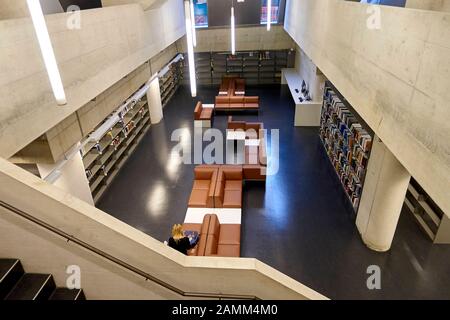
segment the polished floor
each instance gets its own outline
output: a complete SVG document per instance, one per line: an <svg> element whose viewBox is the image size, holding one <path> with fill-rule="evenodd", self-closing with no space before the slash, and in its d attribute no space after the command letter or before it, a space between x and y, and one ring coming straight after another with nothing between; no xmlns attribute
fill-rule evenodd
<svg viewBox="0 0 450 320"><path fill-rule="evenodd" d="M260 115L238 115L236 119L263 121L267 129L280 129L280 169L277 175L269 177L265 187L259 183L246 183L244 197L241 256L257 258L332 299L450 299L450 246L434 245L422 234L408 212L403 211L392 248L388 253L377 253L370 250L362 243L355 225L355 216L348 207L340 185L323 151L316 128L297 128L293 127L294 105L287 88L273 87L248 89L248 95L260 95L262 107ZM181 88L164 110L165 121L151 127L141 144L122 170L98 205L102 209L121 220L162 241L167 240L172 224L183 222L192 185L194 165L179 165L171 155L171 150L178 143L171 141L172 132L180 128L185 137L193 133L192 113L195 104L187 88ZM367 285L367 268L372 265L381 267L381 290L368 290ZM218 88L204 88L199 90L199 99L206 103L213 101ZM226 115L215 117L214 127L224 130L226 126Z"/></svg>

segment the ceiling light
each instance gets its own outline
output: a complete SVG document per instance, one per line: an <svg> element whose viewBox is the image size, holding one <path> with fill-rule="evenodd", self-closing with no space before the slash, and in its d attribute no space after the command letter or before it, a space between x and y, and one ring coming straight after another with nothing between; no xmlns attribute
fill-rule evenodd
<svg viewBox="0 0 450 320"><path fill-rule="evenodd" d="M196 33L195 22L194 5L193 0L190 0L190 6L191 20L192 36L193 46L196 47L197 45Z"/></svg>
<svg viewBox="0 0 450 320"><path fill-rule="evenodd" d="M67 102L61 78L56 59L49 35L41 5L39 0L27 0L28 7L32 20L46 68L53 92L58 105L65 105Z"/></svg>
<svg viewBox="0 0 450 320"><path fill-rule="evenodd" d="M190 1L186 0L184 2L185 7L186 27L187 48L190 80L191 92L192 97L196 97L197 93L196 82L195 63L194 58L193 39L192 34L192 27L191 18Z"/></svg>
<svg viewBox="0 0 450 320"><path fill-rule="evenodd" d="M232 6L231 9L231 44L232 48L231 50L233 55L234 55L236 50L235 37L235 21L234 10L234 6Z"/></svg>
<svg viewBox="0 0 450 320"><path fill-rule="evenodd" d="M270 31L271 27L271 21L272 5L272 0L267 0L267 31Z"/></svg>

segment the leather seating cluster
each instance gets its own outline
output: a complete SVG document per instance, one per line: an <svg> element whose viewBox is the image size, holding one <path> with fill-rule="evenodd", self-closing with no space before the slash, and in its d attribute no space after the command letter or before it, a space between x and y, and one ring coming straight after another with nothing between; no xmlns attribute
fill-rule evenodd
<svg viewBox="0 0 450 320"><path fill-rule="evenodd" d="M215 99L215 111L249 110L259 110L259 96L245 96L245 80L240 78L232 77L225 77L222 81L220 88L219 95Z"/></svg>
<svg viewBox="0 0 450 320"><path fill-rule="evenodd" d="M210 256L233 257L240 257L240 249L241 233L239 224L220 224L217 215L212 214L208 214L204 216L202 224L185 223L183 226L183 230L197 231L200 235L199 243L193 249L188 252L188 255L193 256Z"/></svg>
<svg viewBox="0 0 450 320"><path fill-rule="evenodd" d="M249 122L233 120L232 116L229 116L228 121L227 130L241 130L246 132L246 139L253 140L258 140L259 144L257 146L253 145L245 145L245 164L243 165L244 179L247 180L266 180L267 166L267 151L266 136L263 123L257 122Z"/></svg>

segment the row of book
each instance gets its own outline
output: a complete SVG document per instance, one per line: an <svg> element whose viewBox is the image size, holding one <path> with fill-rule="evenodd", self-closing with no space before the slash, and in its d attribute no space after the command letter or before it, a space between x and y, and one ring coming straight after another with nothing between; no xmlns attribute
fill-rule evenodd
<svg viewBox="0 0 450 320"><path fill-rule="evenodd" d="M322 125L321 127L324 132L323 135L328 137L330 141L336 144L336 148L341 149L345 156L348 162L356 162L352 167L360 166L366 169L368 161L368 152L364 151L360 145L353 143L354 138L345 133L343 135L340 130L332 123L328 120L327 122L327 117L325 114L325 119L322 119Z"/></svg>
<svg viewBox="0 0 450 320"><path fill-rule="evenodd" d="M370 152L372 145L372 137L364 128L349 108L343 102L336 93L330 86L326 86L324 93L324 100L321 117L320 137L329 158L355 211L359 210L358 209L363 187Z"/></svg>
<svg viewBox="0 0 450 320"><path fill-rule="evenodd" d="M350 168L348 164L342 164L339 159L331 150L327 150L327 153L334 168L349 199L352 203L355 209L357 209L362 192L362 184L360 179L358 178L356 173Z"/></svg>
<svg viewBox="0 0 450 320"><path fill-rule="evenodd" d="M348 137L352 139L351 143L358 143L365 152L369 152L371 148L372 144L372 138L370 135L362 126L347 107L345 106L336 94L332 90L328 90L326 97L326 103L322 112L330 115L332 119L334 124L338 126L340 130L344 137Z"/></svg>

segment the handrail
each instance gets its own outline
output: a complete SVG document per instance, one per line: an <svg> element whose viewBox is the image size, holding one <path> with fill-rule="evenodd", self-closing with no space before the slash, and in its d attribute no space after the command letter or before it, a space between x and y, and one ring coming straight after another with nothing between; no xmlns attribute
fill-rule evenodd
<svg viewBox="0 0 450 320"><path fill-rule="evenodd" d="M186 292L167 283L113 256L71 235L50 225L43 221L34 217L27 213L19 209L0 200L0 206L20 216L25 219L30 221L68 240L68 242L72 242L120 266L141 276L147 280L149 280L164 288L184 297L208 298L217 299L246 300L262 300L256 296L210 293L198 293Z"/></svg>

